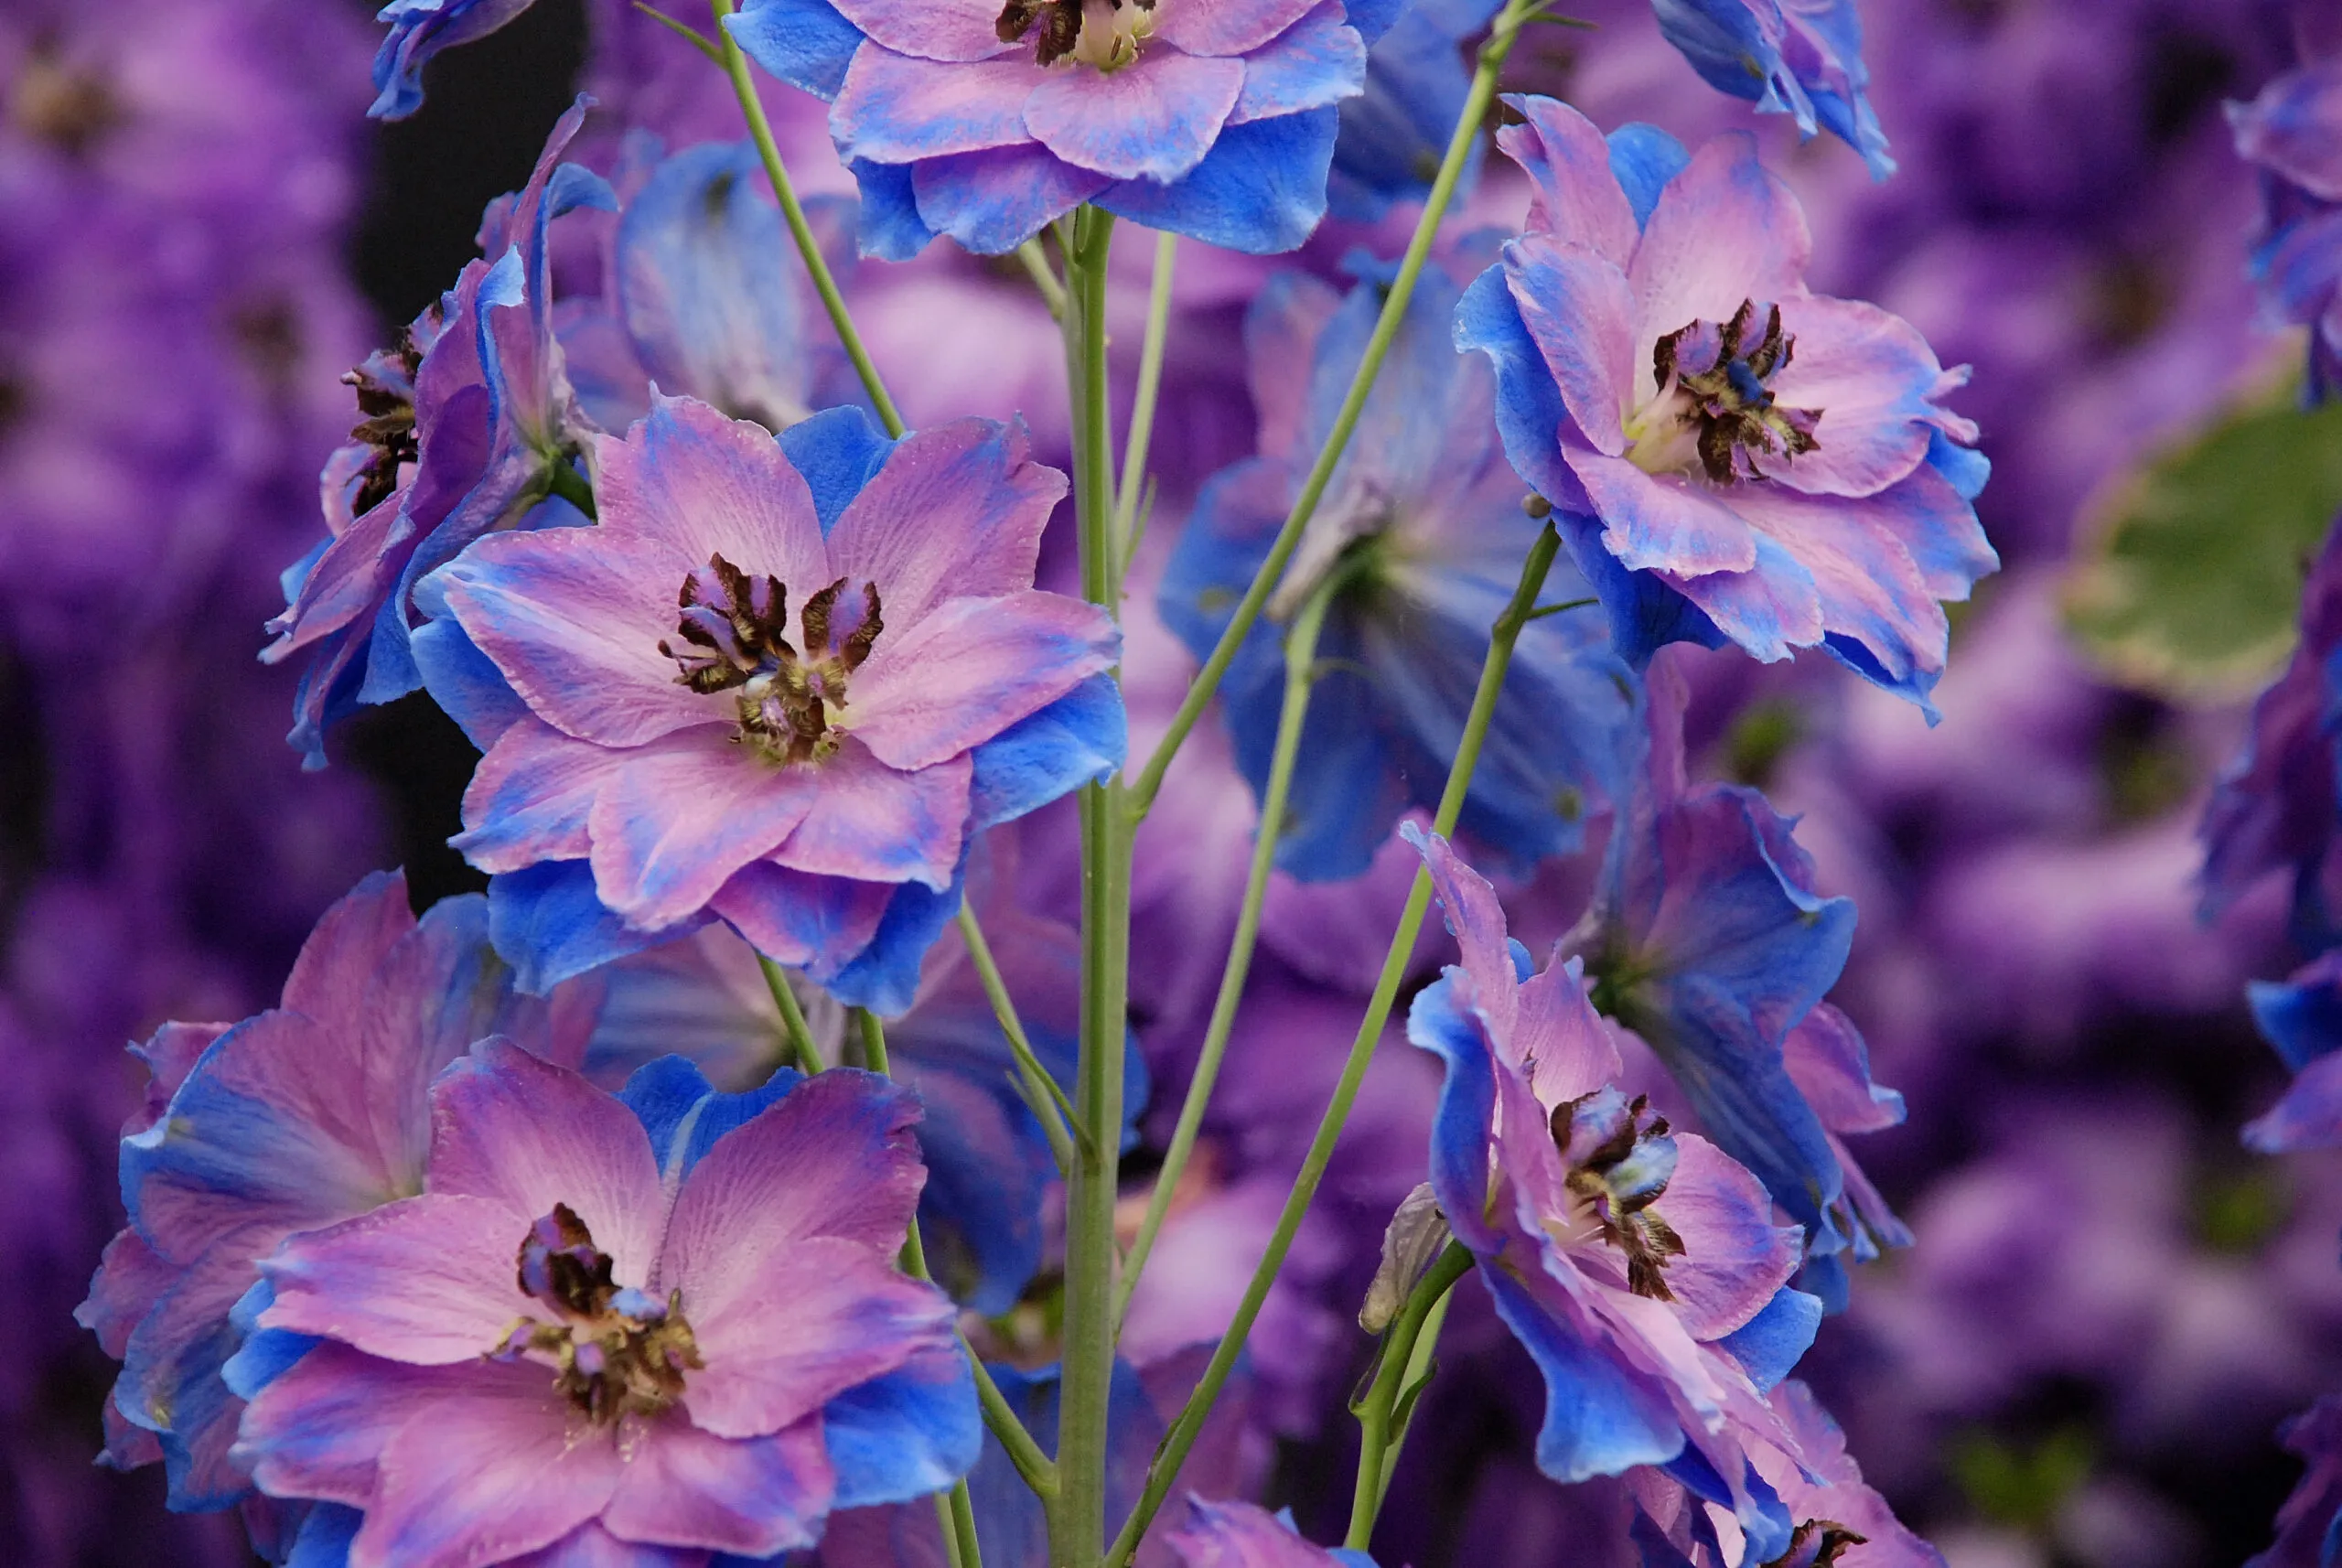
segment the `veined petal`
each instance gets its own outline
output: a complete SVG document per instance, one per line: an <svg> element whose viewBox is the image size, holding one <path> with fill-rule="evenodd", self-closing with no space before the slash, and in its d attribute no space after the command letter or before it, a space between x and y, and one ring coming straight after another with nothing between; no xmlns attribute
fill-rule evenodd
<svg viewBox="0 0 2342 1568"><path fill-rule="evenodd" d="M1773 396L1780 406L1820 410L1815 449L1783 460L1758 454L1756 465L1771 479L1790 490L1855 497L1872 495L1910 474L1925 458L1934 430L1946 416L1931 401L1944 371L1918 329L1890 313L1863 302L1807 295L1780 303L1783 328L1794 343L1794 355L1770 383Z"/></svg>
<svg viewBox="0 0 2342 1568"><path fill-rule="evenodd" d="M1624 565L1636 570L1659 570L1688 579L1718 573L1745 573L1758 565L1757 532L1735 507L1755 487L1744 487L1726 496L1678 474L1649 474L1628 460L1564 447L1564 456L1604 525L1603 546Z"/></svg>
<svg viewBox="0 0 2342 1568"><path fill-rule="evenodd" d="M464 793L466 831L448 842L477 867L493 873L516 871L542 861L585 859L589 853L588 815L596 790L633 753L575 739L530 714L511 725L482 758Z"/></svg>
<svg viewBox="0 0 2342 1568"><path fill-rule="evenodd" d="M1037 591L987 598L952 598L898 639L882 637L869 660L855 675L846 724L878 759L897 769L929 767L992 737L1112 664L1119 654L1119 634L1103 610L1079 601Z"/></svg>
<svg viewBox="0 0 2342 1568"><path fill-rule="evenodd" d="M834 756L818 765L819 785L807 812L769 856L776 865L802 873L889 883L917 880L940 890L950 886L960 856L969 814L972 761L965 752L917 770L898 771L876 758L859 740L849 735Z"/></svg>
<svg viewBox="0 0 2342 1568"><path fill-rule="evenodd" d="M655 397L650 414L622 439L604 436L595 446L595 476L599 527L580 533L659 540L696 568L719 553L747 574L773 574L794 591L811 592L831 580L810 488L788 460L769 430L753 421L731 419L695 398ZM655 585L663 607L671 607L680 577ZM670 608L661 634L672 629Z"/></svg>
<svg viewBox="0 0 2342 1568"><path fill-rule="evenodd" d="M912 184L919 220L930 230L950 236L977 254L1004 254L1112 184L1112 177L1066 162L1036 142L919 161L912 166Z"/></svg>
<svg viewBox="0 0 2342 1568"><path fill-rule="evenodd" d="M600 787L588 816L596 887L603 902L635 925L654 929L683 920L701 909L733 874L775 849L805 817L821 789L819 770L811 765L779 765L754 753L729 725L703 725L628 752Z"/></svg>
<svg viewBox="0 0 2342 1568"><path fill-rule="evenodd" d="M1619 457L1628 446L1621 421L1636 399L1638 385L1630 286L1626 274L1593 249L1533 233L1504 247L1505 285L1574 423L1587 443L1607 457Z"/></svg>
<svg viewBox="0 0 2342 1568"><path fill-rule="evenodd" d="M1880 515L1898 509L1896 492L1865 500L1801 495L1768 485L1747 485L1734 498L1740 515L1786 547L1811 574L1819 593L1824 631L1854 639L1873 656L1890 689L1941 673L1948 648L1949 622L1895 532L1884 525Z"/></svg>
<svg viewBox="0 0 2342 1568"><path fill-rule="evenodd" d="M1194 56L1242 56L1260 48L1302 19L1317 0L1189 0L1184 5L1166 5L1155 38Z"/></svg>
<svg viewBox="0 0 2342 1568"><path fill-rule="evenodd" d="M837 1483L817 1420L804 1420L773 1434L737 1439L717 1436L672 1412L650 1423L628 1460L600 1523L620 1541L704 1548L760 1559L815 1543Z"/></svg>
<svg viewBox="0 0 2342 1568"><path fill-rule="evenodd" d="M1561 241L1585 246L1623 272L1630 263L1640 234L1634 210L1611 166L1609 146L1600 132L1577 110L1542 95L1507 95L1505 102L1525 117L1525 124L1503 127L1497 134L1498 146L1531 177L1533 191L1526 229L1529 233L1547 232Z"/></svg>
<svg viewBox="0 0 2342 1568"><path fill-rule="evenodd" d="M1118 179L1145 178L1166 184L1186 176L1202 161L1236 104L1244 84L1246 67L1241 61L1186 54L1172 47L1144 49L1136 60L1111 73L1077 70L1046 72L1032 91L1024 117L1032 135L1065 162Z"/></svg>
<svg viewBox="0 0 2342 1568"><path fill-rule="evenodd" d="M1643 356L1654 339L1699 320L1724 322L1747 300L1779 302L1804 292L1803 276L1812 248L1802 210L1785 185L1760 163L1753 136L1729 132L1703 145L1660 195L1628 269L1637 297L1637 344Z"/></svg>
<svg viewBox="0 0 2342 1568"><path fill-rule="evenodd" d="M968 62L943 62L866 44L857 50L830 114L830 126L842 157L893 164L1027 143L1035 137L1026 122L1027 101L1052 77L1022 53Z"/></svg>
<svg viewBox="0 0 2342 1568"><path fill-rule="evenodd" d="M1341 5L1322 2L1271 44L1244 57L1242 91L1227 120L1232 124L1327 106L1359 95L1364 89L1368 50L1357 29L1347 23Z"/></svg>
<svg viewBox="0 0 2342 1568"><path fill-rule="evenodd" d="M974 62L1002 53L1012 47L1000 41L994 29L1000 8L989 0L833 0L838 12L876 43L897 52L934 60Z"/></svg>
<svg viewBox="0 0 2342 1568"><path fill-rule="evenodd" d="M527 1314L532 1303L516 1286L512 1258L533 1219L490 1198L433 1193L394 1203L328 1229L293 1237L261 1266L275 1294L261 1319L262 1326L329 1337L374 1356L420 1366L467 1364L497 1348L515 1319Z"/></svg>
<svg viewBox="0 0 2342 1568"><path fill-rule="evenodd" d="M1800 1264L1800 1230L1774 1224L1772 1200L1756 1177L1702 1137L1675 1133L1677 1168L1656 1208L1684 1243L1684 1254L1669 1262L1665 1273L1678 1317L1693 1338L1711 1341L1742 1327L1763 1311Z"/></svg>
<svg viewBox="0 0 2342 1568"><path fill-rule="evenodd" d="M759 859L734 875L711 900L708 908L763 954L777 962L800 967L843 964L868 946L877 930L896 886L843 877L812 875Z"/></svg>

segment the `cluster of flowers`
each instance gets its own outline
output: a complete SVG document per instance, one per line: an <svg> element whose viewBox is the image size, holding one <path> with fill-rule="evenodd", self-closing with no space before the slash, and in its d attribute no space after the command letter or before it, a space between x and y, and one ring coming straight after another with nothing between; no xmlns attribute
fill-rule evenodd
<svg viewBox="0 0 2342 1568"><path fill-rule="evenodd" d="M1376 219L1422 197L1468 85L1451 51L1496 8L895 5L754 5L727 31L769 73L832 102L774 108L791 167L830 136L860 199L804 204L880 365L919 364L942 299L975 300L1055 339L1044 291L938 264L936 236L1005 254L1085 205L1238 252L1360 241L1357 261L1288 271L1186 251L1161 396L1160 501L1120 615L1034 585L1068 565L1041 549L1072 426L983 359L904 386L908 435L820 318L762 168L713 67L651 20L606 17L605 124L568 116L448 295L359 371L360 429L326 470L328 539L293 570L273 654L302 671L295 740L314 760L354 708L424 689L482 748L459 845L490 886L413 920L395 879L366 882L317 926L274 1010L234 1026L171 1025L144 1047L154 1086L124 1148L124 1230L84 1314L125 1368L109 1411L114 1460L165 1459L182 1507L241 1506L265 1552L303 1563L711 1563L820 1547L895 1563L960 1549L915 1500L967 1477L976 1540L997 1561L1042 1551L1043 1509L977 1418L979 1376L1044 1444L1058 1426L1063 1129L1045 1084L1075 1077L1084 976L1068 793L1175 737L1140 860L1122 1139L1171 1151L1134 1255L1110 1417L1109 1528L1133 1507L1286 1201L1304 1124L1334 1088L1347 1034L1423 864L1463 956L1408 1009L1418 1058L1386 1051L1183 1486L1205 1497L1164 1544L1195 1565L1321 1555L1253 1508L1265 1435L1306 1435L1359 1348L1338 1321L1366 1284L1354 1264L1395 1208L1386 1322L1434 1252L1479 1275L1498 1318L1544 1376L1532 1463L1555 1480L1626 1476L1619 1536L1648 1565L1936 1562L1886 1514L1792 1368L1859 1260L1907 1239L1843 1142L1901 1117L1830 993L1847 962L1853 917L1761 793L1688 780L1681 641L1778 659L1817 646L1885 692L1931 708L1955 600L1995 564L1972 508L1984 473L1936 355L1896 316L1808 291L1805 217L1742 136L1698 146L1524 96L1498 142L1533 194L1505 232L1452 226L1416 272ZM1836 133L1885 169L1849 13L1663 5L1662 31L1715 84ZM376 70L383 113L414 109L421 59L518 7L403 5ZM1437 834L1406 839L1465 742L1480 750L1454 832L1560 950L1536 974L1487 883ZM1547 518L1566 552L1514 623L1502 693L1475 722L1474 686ZM1182 416L1229 391L1185 328L1215 309L1259 429ZM1224 644L1224 732L1181 736L1188 666ZM1550 887L1556 861L1607 837L1590 899ZM1186 1162L1176 1091L1211 1079L1230 1070ZM1269 951L1230 990L1219 960L1248 924ZM1262 897L1242 874L1256 809L1271 824ZM929 1285L893 1269L917 1213ZM1370 357L1381 370L1359 408L1343 395ZM1000 957L952 930L966 906Z"/></svg>

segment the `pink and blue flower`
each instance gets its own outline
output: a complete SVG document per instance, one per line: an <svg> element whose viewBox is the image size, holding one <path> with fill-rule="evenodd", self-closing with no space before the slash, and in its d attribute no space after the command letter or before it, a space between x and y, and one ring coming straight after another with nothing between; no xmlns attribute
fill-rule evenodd
<svg viewBox="0 0 2342 1568"><path fill-rule="evenodd" d="M1862 59L1862 27L1854 0L1652 0L1660 30L1708 83L1729 95L1753 101L1759 112L1790 114L1805 139L1827 129L1860 154L1875 179L1885 179L1897 166L1887 152L1887 139L1866 94L1870 74Z"/></svg>

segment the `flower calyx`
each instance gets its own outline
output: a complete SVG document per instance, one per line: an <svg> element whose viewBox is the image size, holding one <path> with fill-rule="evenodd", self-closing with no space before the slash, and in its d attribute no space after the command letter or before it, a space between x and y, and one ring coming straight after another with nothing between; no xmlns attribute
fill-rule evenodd
<svg viewBox="0 0 2342 1568"><path fill-rule="evenodd" d="M1035 62L1047 69L1063 59L1073 59L1109 73L1134 61L1144 41L1153 34L1158 0L1006 0L995 22L995 36L1004 43L1017 43L1037 29Z"/></svg>
<svg viewBox="0 0 2342 1568"><path fill-rule="evenodd" d="M1795 338L1784 331L1779 306L1746 300L1724 324L1700 319L1659 338L1652 349L1656 396L1629 424L1630 459L1651 473L1687 469L1694 459L1708 480L1719 486L1767 478L1756 465L1758 455L1788 461L1820 447L1815 432L1823 411L1778 404L1770 382L1793 361ZM1751 338L1762 310L1763 328Z"/></svg>
<svg viewBox="0 0 2342 1568"><path fill-rule="evenodd" d="M1578 1206L1580 1220L1603 1241L1624 1254L1630 1291L1663 1302L1674 1299L1663 1273L1671 1259L1685 1254L1681 1236L1652 1208L1665 1192L1677 1165L1677 1149L1665 1117L1649 1111L1646 1095L1628 1100L1614 1088L1606 1088L1554 1107L1549 1121L1551 1134L1566 1165L1566 1187Z"/></svg>
<svg viewBox="0 0 2342 1568"><path fill-rule="evenodd" d="M877 585L865 583L859 614L838 612L848 580L842 577L807 597L799 614L803 650L790 642L787 588L776 575L750 575L718 553L686 576L679 591L678 643L661 639L658 650L679 666L678 682L701 694L736 692L739 739L779 763L817 762L834 755L842 731L835 721L845 703L848 677L863 664L885 627Z"/></svg>
<svg viewBox="0 0 2342 1568"><path fill-rule="evenodd" d="M597 1249L585 1222L566 1204L558 1204L524 1235L516 1257L519 1288L553 1314L551 1321L525 1316L516 1319L489 1359L507 1362L533 1361L554 1369L554 1388L596 1424L611 1425L627 1416L652 1417L672 1405L682 1394L687 1371L704 1367L692 1329L681 1312L680 1291L661 1302L639 1289L616 1285L611 1257Z"/></svg>

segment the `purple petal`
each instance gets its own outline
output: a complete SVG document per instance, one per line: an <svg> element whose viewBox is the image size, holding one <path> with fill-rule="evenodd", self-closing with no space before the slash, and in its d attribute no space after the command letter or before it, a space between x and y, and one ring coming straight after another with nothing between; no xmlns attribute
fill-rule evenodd
<svg viewBox="0 0 2342 1568"><path fill-rule="evenodd" d="M491 1041L450 1069L434 1087L434 1137L430 1170L431 1192L489 1198L525 1217L523 1226L564 1203L587 1225L599 1250L612 1257L619 1283L647 1283L657 1248L664 1201L655 1159L641 1124L619 1101L592 1087L585 1079L500 1041ZM500 1268L509 1282L521 1234L514 1232Z"/></svg>
<svg viewBox="0 0 2342 1568"><path fill-rule="evenodd" d="M1897 491L1863 500L1801 496L1767 484L1743 486L1733 498L1742 516L1788 549L1811 575L1818 590L1822 626L1827 633L1851 638L1870 651L1891 679L1899 683L1915 673L1936 674L1943 669L1950 628L1942 608L1928 592L1915 563L1884 518L1915 503Z"/></svg>
<svg viewBox="0 0 2342 1568"><path fill-rule="evenodd" d="M478 764L463 797L464 832L449 841L474 866L491 873L516 871L541 861L585 859L590 852L589 813L596 790L636 753L576 740L530 714L507 729Z"/></svg>
<svg viewBox="0 0 2342 1568"><path fill-rule="evenodd" d="M1632 302L1627 274L1594 250L1534 233L1504 247L1505 285L1560 392L1565 407L1585 440L1605 456L1617 458L1628 449L1622 420L1641 382L1636 360Z"/></svg>
<svg viewBox="0 0 2342 1568"><path fill-rule="evenodd" d="M501 1568L707 1568L712 1560L709 1552L697 1548L661 1548L622 1541L597 1521L591 1521L553 1544L525 1556L508 1560Z"/></svg>
<svg viewBox="0 0 2342 1568"><path fill-rule="evenodd" d="M1187 0L1182 4L1164 5L1154 38L1194 56L1243 56L1262 48L1310 12L1317 0Z"/></svg>
<svg viewBox="0 0 2342 1568"><path fill-rule="evenodd" d="M1919 332L1900 318L1866 303L1810 296L1786 300L1780 304L1784 329L1793 340L1793 356L1771 383L1776 402L1787 407L1820 410L1816 449L1785 459L1760 458L1757 465L1772 480L1793 490L1848 496L1872 495L1908 475L1925 457L1934 428L1945 415L1929 401L1944 371Z"/></svg>
<svg viewBox="0 0 2342 1568"><path fill-rule="evenodd" d="M1714 572L1692 578L1661 573L1660 578L1689 599L1729 639L1759 660L1770 661L1787 658L1791 648L1814 646L1823 639L1823 622L1820 593L1812 574L1786 548L1768 535L1757 535L1754 570Z"/></svg>
<svg viewBox="0 0 2342 1568"><path fill-rule="evenodd" d="M834 573L878 585L886 626L906 631L951 596L991 597L1032 587L1042 531L1069 487L1063 473L1032 460L1025 427L970 418L911 434L894 446L877 473L837 518L827 542Z"/></svg>
<svg viewBox="0 0 2342 1568"><path fill-rule="evenodd" d="M1542 95L1508 95L1505 102L1524 115L1527 123L1498 131L1497 145L1530 176L1533 192L1525 231L1550 233L1559 240L1584 245L1622 270L1630 263L1639 235L1634 210L1611 166L1608 144L1593 124L1575 109Z"/></svg>
<svg viewBox="0 0 2342 1568"><path fill-rule="evenodd" d="M1290 458L1308 420L1316 342L1342 304L1343 295L1324 282L1297 272L1280 271L1268 277L1245 316L1243 330L1248 384L1259 422L1258 450L1267 459ZM1269 496L1262 506L1281 521L1290 503L1293 480L1280 465L1272 477Z"/></svg>
<svg viewBox="0 0 2342 1568"><path fill-rule="evenodd" d="M569 735L609 746L639 746L681 729L728 715L721 696L694 694L677 682L677 664L658 647L676 635L676 592L689 572L706 563L659 540L623 536L597 527L496 534L481 540L437 575L449 610L474 644L493 661L536 714Z"/></svg>
<svg viewBox="0 0 2342 1568"><path fill-rule="evenodd" d="M1818 1004L1786 1036L1783 1049L1788 1071L1826 1128L1833 1133L1873 1132L1901 1123L1905 1117L1903 1096L1872 1082L1866 1045L1851 1020L1836 1007L1826 1003Z"/></svg>
<svg viewBox="0 0 2342 1568"><path fill-rule="evenodd" d="M244 1413L239 1455L250 1460L255 1483L273 1496L315 1498L363 1508L374 1493L377 1462L388 1439L408 1422L435 1410L442 1400L482 1373L478 1363L427 1368L381 1359L328 1340L318 1345L258 1391ZM541 1369L499 1367L489 1375L542 1377Z"/></svg>
<svg viewBox="0 0 2342 1568"><path fill-rule="evenodd" d="M1027 143L1034 138L1026 123L1026 102L1049 76L1025 55L1004 55L979 61L949 63L910 56L868 44L856 50L829 121L842 157L890 164Z"/></svg>
<svg viewBox="0 0 2342 1568"><path fill-rule="evenodd" d="M1037 143L919 161L913 167L913 186L919 216L929 229L951 236L972 252L1001 255L1112 185L1111 177L1064 162Z"/></svg>
<svg viewBox="0 0 2342 1568"><path fill-rule="evenodd" d="M1760 1312L1799 1266L1801 1233L1796 1226L1776 1226L1772 1200L1757 1178L1701 1137L1677 1133L1677 1168L1656 1208L1684 1242L1684 1254L1668 1263L1665 1275L1678 1316L1695 1339L1713 1340L1739 1328Z"/></svg>
<svg viewBox="0 0 2342 1568"><path fill-rule="evenodd" d="M1240 1500L1211 1504L1190 1493L1187 1516L1180 1528L1165 1538L1165 1543L1186 1568L1343 1568L1343 1559L1301 1537L1291 1524L1267 1509Z"/></svg>
<svg viewBox="0 0 2342 1568"><path fill-rule="evenodd" d="M1228 122L1232 124L1327 106L1364 91L1367 48L1356 28L1347 24L1340 5L1321 3L1297 24L1270 44L1244 58L1244 86Z"/></svg>
<svg viewBox="0 0 2342 1568"><path fill-rule="evenodd" d="M867 663L855 674L848 717L853 732L881 761L901 769L923 768L972 747L1066 693L1086 678L1112 667L1119 653L1119 634L1103 610L1064 596L1024 591L993 598L951 599L898 638L882 636Z"/></svg>
<svg viewBox="0 0 2342 1568"><path fill-rule="evenodd" d="M1518 981L1509 946L1505 915L1492 885L1456 854L1448 840L1436 834L1425 835L1410 822L1400 832L1421 851L1448 930L1458 941L1466 986L1462 1000L1484 1018L1493 1041L1501 1047L1509 1042L1517 1008Z"/></svg>
<svg viewBox="0 0 2342 1568"><path fill-rule="evenodd" d="M1200 162L1229 117L1243 88L1246 67L1239 60L1192 56L1169 48L1150 48L1130 65L1108 73L1076 69L1048 72L1032 91L1025 119L1034 137L1066 162L1117 179L1147 178L1166 184L1186 175Z"/></svg>
<svg viewBox="0 0 2342 1568"><path fill-rule="evenodd" d="M818 1420L807 1419L772 1435L736 1440L714 1435L672 1412L649 1425L628 1455L628 1464L600 1522L611 1534L624 1541L730 1552L758 1559L815 1543L836 1485Z"/></svg>
<svg viewBox="0 0 2342 1568"><path fill-rule="evenodd" d="M283 1006L330 1026L354 1026L362 1016L365 996L377 964L396 942L416 928L403 872L372 873L325 912L304 943L283 990Z"/></svg>
<svg viewBox="0 0 2342 1568"><path fill-rule="evenodd" d="M1649 474L1627 459L1564 447L1564 455L1604 525L1603 547L1629 568L1659 570L1687 578L1719 573L1746 573L1757 564L1758 546L1756 532L1732 505L1756 487L1744 487L1732 492L1731 500L1703 484L1679 474Z"/></svg>
<svg viewBox="0 0 2342 1568"><path fill-rule="evenodd" d="M2282 1099L2270 1111L2243 1128L2243 1139L2247 1146L2261 1154L2276 1154L2296 1150L2326 1147L2342 1141L2342 1052L2319 1058L2302 1069Z"/></svg>
<svg viewBox="0 0 2342 1568"><path fill-rule="evenodd" d="M1638 340L1644 343L1698 320L1725 322L1746 300L1778 301L1801 294L1811 243L1801 209L1785 186L1760 164L1753 136L1729 132L1704 144L1660 197L1628 268L1638 300Z"/></svg>
<svg viewBox="0 0 2342 1568"><path fill-rule="evenodd" d="M875 42L895 51L934 60L973 61L1001 54L1011 46L1002 44L994 29L1000 8L987 0L833 0L837 11Z"/></svg>
<svg viewBox="0 0 2342 1568"><path fill-rule="evenodd" d="M598 791L588 816L596 891L603 901L635 926L653 929L682 920L700 910L734 873L776 848L805 817L822 788L820 768L804 765L780 766L754 753L729 725L704 725L629 752Z"/></svg>
<svg viewBox="0 0 2342 1568"><path fill-rule="evenodd" d="M377 1357L423 1366L467 1363L498 1348L516 1318L529 1313L532 1303L517 1287L512 1258L535 1216L484 1197L433 1193L394 1203L331 1228L290 1238L261 1268L275 1294L260 1320L263 1326L329 1337Z"/></svg>
<svg viewBox="0 0 2342 1568"><path fill-rule="evenodd" d="M709 908L764 955L780 963L802 968L822 961L839 965L871 943L895 888L890 884L805 875L760 860L735 874L711 900Z"/></svg>
<svg viewBox="0 0 2342 1568"><path fill-rule="evenodd" d="M898 771L879 761L861 741L849 736L833 757L817 765L819 786L810 809L770 857L776 864L801 873L886 883L918 881L939 890L950 886L960 855L969 814L972 763L965 752L914 771Z"/></svg>
<svg viewBox="0 0 2342 1568"><path fill-rule="evenodd" d="M2326 59L2290 71L2271 81L2251 103L2229 103L2227 110L2239 156L2264 166L2325 200L2342 201L2342 59Z"/></svg>
<svg viewBox="0 0 2342 1568"><path fill-rule="evenodd" d="M575 532L656 539L676 550L695 568L718 553L746 573L774 575L801 597L832 580L810 488L765 427L750 420L734 420L695 399L660 396L649 417L620 440L605 436L596 442L594 474L600 528ZM665 608L661 635L672 630L672 597L682 578L655 585Z"/></svg>

